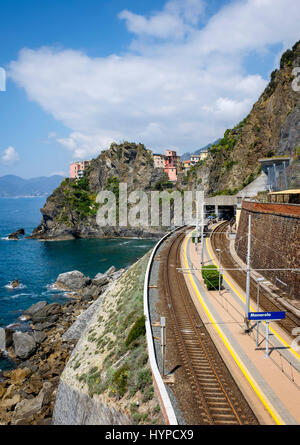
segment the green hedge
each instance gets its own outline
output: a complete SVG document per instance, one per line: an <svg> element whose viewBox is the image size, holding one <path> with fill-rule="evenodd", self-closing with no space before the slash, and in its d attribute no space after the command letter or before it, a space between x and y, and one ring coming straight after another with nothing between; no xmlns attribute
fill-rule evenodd
<svg viewBox="0 0 300 445"><path fill-rule="evenodd" d="M209 266L204 266L202 269L202 276L206 285L208 290L215 290L219 288L219 272L216 266L214 265L207 265ZM222 288L222 283L223 277L221 274L221 278L220 282Z"/></svg>

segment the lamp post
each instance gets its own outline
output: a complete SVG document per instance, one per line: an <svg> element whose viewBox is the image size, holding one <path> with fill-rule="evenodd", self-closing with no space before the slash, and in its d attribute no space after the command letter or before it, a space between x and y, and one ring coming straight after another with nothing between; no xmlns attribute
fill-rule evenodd
<svg viewBox="0 0 300 445"><path fill-rule="evenodd" d="M259 312L259 300L260 284L264 282L265 281L264 278L258 278L257 281L257 312ZM258 347L259 331L259 321L257 321L257 325L256 340L256 347Z"/></svg>
<svg viewBox="0 0 300 445"><path fill-rule="evenodd" d="M221 251L220 249L216 249L216 252L218 252L218 256L219 268L219 295L221 295L221 270L220 272L221 264Z"/></svg>

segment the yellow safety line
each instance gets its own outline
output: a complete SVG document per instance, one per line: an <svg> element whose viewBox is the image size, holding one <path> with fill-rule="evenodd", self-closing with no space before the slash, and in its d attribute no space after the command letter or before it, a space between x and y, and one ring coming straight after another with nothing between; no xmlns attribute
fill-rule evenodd
<svg viewBox="0 0 300 445"><path fill-rule="evenodd" d="M223 342L232 356L238 366L263 404L274 420L276 424L281 425L285 425L285 423L281 417L262 391L236 352L230 344L226 336L222 330L217 324L201 296L195 283L193 277L190 272L186 254L187 250L187 243L192 234L190 234L186 239L184 247L184 253L185 265L189 278L196 293L201 304L209 318L212 324L220 336Z"/></svg>
<svg viewBox="0 0 300 445"><path fill-rule="evenodd" d="M269 324L269 328L272 333L289 349L291 353L295 355L298 360L300 360L300 355L277 333ZM245 299L240 293L234 286L226 277L224 273L224 279L227 283L240 298L245 304ZM207 248L209 255L216 267L218 267L211 253L209 246L208 237L206 240ZM250 309L254 312L256 311L255 310L250 304Z"/></svg>

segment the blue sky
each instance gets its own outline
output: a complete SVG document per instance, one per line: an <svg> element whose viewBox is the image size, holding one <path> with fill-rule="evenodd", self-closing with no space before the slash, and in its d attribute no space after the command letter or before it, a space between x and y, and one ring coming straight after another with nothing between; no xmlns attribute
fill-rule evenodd
<svg viewBox="0 0 300 445"><path fill-rule="evenodd" d="M161 152L171 147L181 152L193 151L219 137L225 129L235 124L246 115L265 86L270 72L277 66L281 52L299 40L300 11L294 0L187 0L183 2L178 0L7 0L1 2L0 33L2 45L0 53L0 66L6 69L8 78L5 92L0 92L0 175L16 174L26 178L63 172L67 174L69 163L74 159L94 157L112 141L131 140L144 143L149 148Z"/></svg>

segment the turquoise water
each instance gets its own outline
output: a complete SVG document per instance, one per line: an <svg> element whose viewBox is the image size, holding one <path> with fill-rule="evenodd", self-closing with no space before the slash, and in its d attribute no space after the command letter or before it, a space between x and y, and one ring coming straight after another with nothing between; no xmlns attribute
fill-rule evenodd
<svg viewBox="0 0 300 445"><path fill-rule="evenodd" d="M19 318L23 310L40 300L45 300L49 302L61 302L66 301L63 292L54 291L51 287L60 273L77 270L92 278L99 272L104 272L113 265L117 268L129 266L149 250L156 243L151 240L140 240L136 239L128 240L116 239L78 240L54 242L42 242L35 240L29 240L21 237L18 241L7 240L8 234L20 228L24 228L27 235L31 234L33 228L39 224L41 218L40 209L44 204L46 198L26 198L12 199L0 198L0 328L13 323L20 323ZM17 289L10 289L6 287L13 279L18 279L22 283L22 287Z"/></svg>

